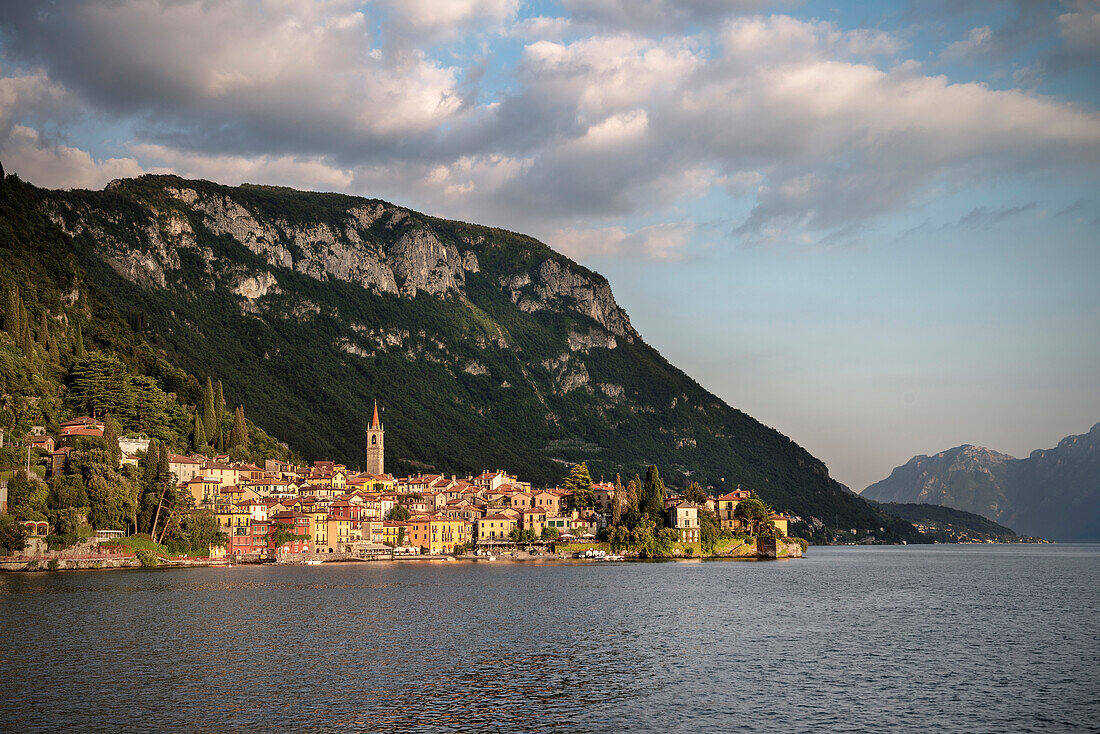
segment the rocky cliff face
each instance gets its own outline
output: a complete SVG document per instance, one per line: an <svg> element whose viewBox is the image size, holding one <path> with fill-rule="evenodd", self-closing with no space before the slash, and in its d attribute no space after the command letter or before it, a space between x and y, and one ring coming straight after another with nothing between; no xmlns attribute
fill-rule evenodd
<svg viewBox="0 0 1100 734"><path fill-rule="evenodd" d="M975 513L1010 527L1019 533L1057 540L1100 539L1100 423L1088 433L1063 439L1055 449L1033 451L1027 459L1019 459L984 448L966 445L931 456L917 456L894 470L888 478L867 487L862 494L865 498L885 502L935 504Z"/></svg>
<svg viewBox="0 0 1100 734"><path fill-rule="evenodd" d="M376 200L258 186L227 187L161 175L113 182L105 191L40 192L40 205L72 238L75 251L85 269L156 346L189 371L222 379L231 402L243 403L252 418L310 458L336 458L355 465L364 463L365 410L377 399L386 409L388 465L395 470L465 472L506 466L539 483L553 484L573 462L587 461L594 476L632 475L655 462L673 487L694 479L716 490L738 483L755 489L776 506L807 518L801 533L827 537L826 522L884 538L914 538L912 529L848 493L830 479L824 465L785 437L722 402L667 362L638 336L604 278L524 235L439 219Z"/></svg>

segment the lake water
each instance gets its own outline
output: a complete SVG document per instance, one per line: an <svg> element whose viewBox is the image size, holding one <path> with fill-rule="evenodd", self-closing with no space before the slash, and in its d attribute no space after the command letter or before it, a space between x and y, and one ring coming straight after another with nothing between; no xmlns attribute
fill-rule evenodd
<svg viewBox="0 0 1100 734"><path fill-rule="evenodd" d="M1100 546L972 546L812 548L804 560L761 562L723 561L607 564L415 563L334 564L316 567L247 567L153 571L71 572L0 576L0 728L13 731L473 731L518 732L942 731L953 732L1100 731Z"/></svg>

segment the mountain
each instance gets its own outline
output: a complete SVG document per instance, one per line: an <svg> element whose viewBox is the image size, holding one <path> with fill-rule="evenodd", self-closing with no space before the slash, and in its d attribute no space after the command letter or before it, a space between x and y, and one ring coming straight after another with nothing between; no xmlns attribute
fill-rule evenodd
<svg viewBox="0 0 1100 734"><path fill-rule="evenodd" d="M194 416L194 406L202 397L200 381L163 357L121 317L110 296L90 280L76 257L72 242L40 209L40 192L12 176L5 177L0 167L0 300L4 326L0 334L0 428L7 436L6 443L18 442L35 424L56 437L59 421L106 408L122 433L143 434L171 445L178 451L186 451ZM268 457L288 458L290 453L250 422L250 443L245 455L256 460ZM0 461L6 470L23 463L24 456L8 447ZM232 420L224 415L227 427Z"/></svg>
<svg viewBox="0 0 1100 734"><path fill-rule="evenodd" d="M1013 528L1019 533L1062 541L1100 540L1100 426L1099 422L1086 434L1064 438L1054 449L1033 451L1026 459L1018 459L983 448L965 445L930 456L917 456L893 471L889 477L867 487L862 494L864 498L882 502L923 503L942 505L976 513Z"/></svg>
<svg viewBox="0 0 1100 734"><path fill-rule="evenodd" d="M38 207L70 236L75 254L91 278L112 297L128 323L174 363L194 373L222 378L229 404L243 404L251 419L308 458L334 458L357 466L365 462L364 430L375 399L382 405L387 432L387 468L398 471L472 472L507 467L538 483L557 483L572 462L587 461L595 477L637 473L655 462L673 487L694 479L718 492L740 486L753 489L773 505L805 519L791 530L818 543L832 540L838 527L880 540L921 539L913 528L847 492L829 476L825 465L785 436L724 403L666 360L642 339L615 301L607 280L525 235L433 217L377 200L264 186L229 187L170 176L145 176L111 183L102 191L38 191Z"/></svg>
<svg viewBox="0 0 1100 734"><path fill-rule="evenodd" d="M904 504L900 503L880 503L883 509L896 516L920 526L923 532L942 543L975 542L991 541L1004 543L1027 542L1031 539L1021 537L1011 529L994 522L980 515L940 505L917 503Z"/></svg>

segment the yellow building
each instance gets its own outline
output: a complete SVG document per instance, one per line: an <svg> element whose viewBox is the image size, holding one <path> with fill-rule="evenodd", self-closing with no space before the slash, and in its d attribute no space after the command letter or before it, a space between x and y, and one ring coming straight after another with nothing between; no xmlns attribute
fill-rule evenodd
<svg viewBox="0 0 1100 734"><path fill-rule="evenodd" d="M394 547L410 545L409 530L406 522L387 520L382 522L383 542Z"/></svg>
<svg viewBox="0 0 1100 734"><path fill-rule="evenodd" d="M409 520L407 525L410 545L422 548L428 553L433 554L453 552L455 545L465 545L469 540L469 533L468 529L470 525L467 521L437 516L419 516Z"/></svg>
<svg viewBox="0 0 1100 734"><path fill-rule="evenodd" d="M516 519L500 514L490 514L474 521L476 530L476 537L478 541L508 540L512 531L516 525Z"/></svg>
<svg viewBox="0 0 1100 734"><path fill-rule="evenodd" d="M779 513L774 513L770 517L778 533L783 536L788 536L788 528L790 517Z"/></svg>
<svg viewBox="0 0 1100 734"><path fill-rule="evenodd" d="M739 502L749 497L751 493L747 490L736 490L717 498L717 515L722 530L734 532L741 530L741 524L739 520L735 518L734 512Z"/></svg>

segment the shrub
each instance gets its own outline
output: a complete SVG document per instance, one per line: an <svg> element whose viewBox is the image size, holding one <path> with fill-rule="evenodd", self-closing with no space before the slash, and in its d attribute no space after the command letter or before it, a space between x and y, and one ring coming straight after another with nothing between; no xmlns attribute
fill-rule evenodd
<svg viewBox="0 0 1100 734"><path fill-rule="evenodd" d="M58 559L50 559L47 564L49 571L54 571L58 570L60 565Z"/></svg>
<svg viewBox="0 0 1100 734"><path fill-rule="evenodd" d="M24 550L27 536L26 528L11 515L6 514L0 517L0 549L7 553L19 553Z"/></svg>
<svg viewBox="0 0 1100 734"><path fill-rule="evenodd" d="M799 544L803 553L807 552L809 544L807 540L802 538L796 537L788 537L787 540L791 542L794 542Z"/></svg>
<svg viewBox="0 0 1100 734"><path fill-rule="evenodd" d="M154 568L160 565L160 558L155 552L148 550L139 550L136 554L143 568Z"/></svg>
<svg viewBox="0 0 1100 734"><path fill-rule="evenodd" d="M47 545L48 550L53 551L64 550L81 541L81 537L75 532L72 533L47 535L44 539Z"/></svg>

